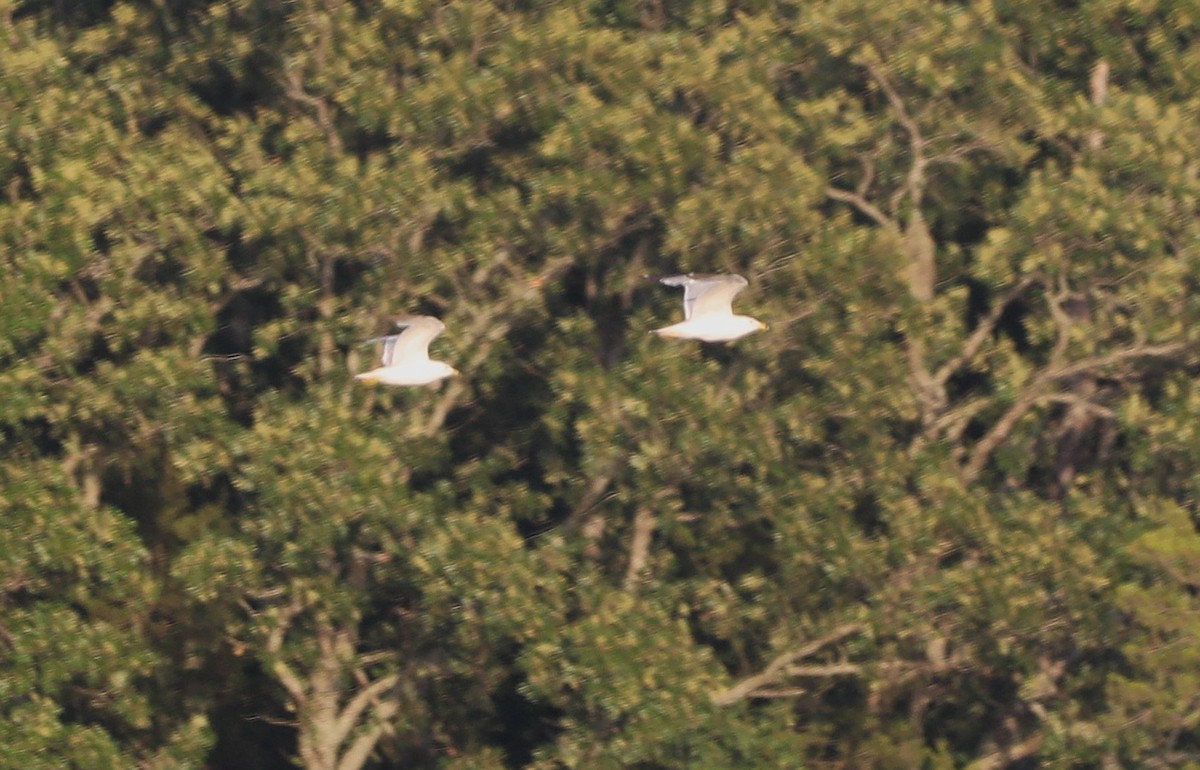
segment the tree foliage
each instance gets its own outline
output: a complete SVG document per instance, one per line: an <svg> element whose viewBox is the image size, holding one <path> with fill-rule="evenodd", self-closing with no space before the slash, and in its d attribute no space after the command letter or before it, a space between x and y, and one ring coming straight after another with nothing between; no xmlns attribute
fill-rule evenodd
<svg viewBox="0 0 1200 770"><path fill-rule="evenodd" d="M16 767L573 767L1188 767L1200 762L1197 485L1196 270L1200 265L1200 15L1184 0L920 3L621 0L547 4L469 0L174 0L0 1L0 184L1 472L7 525L0 539L0 765ZM674 344L646 333L678 312L679 297L644 276L676 271L739 272L751 280L738 302L771 328L730 346ZM434 313L449 327L434 347L464 374L435 389L381 391L352 381L375 352L358 344L409 312Z"/></svg>

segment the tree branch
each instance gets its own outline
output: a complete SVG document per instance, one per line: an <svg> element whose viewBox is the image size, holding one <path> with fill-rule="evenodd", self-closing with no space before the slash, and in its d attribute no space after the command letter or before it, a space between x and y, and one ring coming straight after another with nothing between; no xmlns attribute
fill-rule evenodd
<svg viewBox="0 0 1200 770"><path fill-rule="evenodd" d="M782 688L769 688L756 690L747 696L756 699L774 699L798 697L809 692L806 688L798 687L784 687Z"/></svg>
<svg viewBox="0 0 1200 770"><path fill-rule="evenodd" d="M307 694L304 688L302 680L290 666L282 660L277 659L271 665L272 670L283 685L292 699L298 712L307 699Z"/></svg>
<svg viewBox="0 0 1200 770"><path fill-rule="evenodd" d="M977 397L941 414L933 421L927 424L922 433L915 437L908 450L910 456L914 456L922 450L927 442L931 441L940 434L945 441L954 444L960 438L969 425L972 418L992 403L992 399L985 397Z"/></svg>
<svg viewBox="0 0 1200 770"><path fill-rule="evenodd" d="M307 693L300 677L285 661L277 657L282 647L284 639L294 619L304 608L304 603L298 596L294 596L289 604L279 609L274 619L275 623L268 633L264 650L275 659L270 663L270 667L285 688L298 710L307 699ZM255 614L244 598L241 603L248 613Z"/></svg>
<svg viewBox="0 0 1200 770"><path fill-rule="evenodd" d="M344 706L336 721L333 729L339 743L343 742L353 729L365 709L372 703L377 701L379 695L390 688L394 687L399 681L399 676L394 674L384 677L363 688Z"/></svg>
<svg viewBox="0 0 1200 770"><path fill-rule="evenodd" d="M1073 322L1069 313L1064 309L1063 304L1069 298L1071 293L1065 275L1060 275L1058 281L1059 286L1058 292L1052 295L1047 294L1047 302L1050 313L1057 329L1056 341L1050 355L1048 368L1052 369L1060 365L1065 357L1070 341L1070 330Z"/></svg>
<svg viewBox="0 0 1200 770"><path fill-rule="evenodd" d="M340 154L342 149L342 143L329 112L329 107L323 98L313 96L305 90L301 72L296 69L290 69L285 80L285 92L287 96L297 102L308 105L314 109L318 123L325 134L330 150L335 154Z"/></svg>
<svg viewBox="0 0 1200 770"><path fill-rule="evenodd" d="M1043 739L1040 734L1036 734L1018 743L1004 749L985 756L968 765L968 770L997 770L1036 754L1042 745Z"/></svg>
<svg viewBox="0 0 1200 770"><path fill-rule="evenodd" d="M857 210L874 221L889 232L900 234L900 229L897 223L876 206L866 199L863 194L829 186L825 191L827 196L834 199L849 203Z"/></svg>
<svg viewBox="0 0 1200 770"><path fill-rule="evenodd" d="M1107 419L1113 419L1117 416L1112 410L1100 405L1081 395L1073 393L1050 393L1038 399L1038 405L1049 403L1063 404L1094 416Z"/></svg>
<svg viewBox="0 0 1200 770"><path fill-rule="evenodd" d="M472 342L475 352L464 368L464 372L471 373L488 358L496 342L508 331L510 323L492 324L493 317L490 313L487 319L476 324L472 332L480 332L472 335ZM431 438L442 428L450 411L467 388L466 379L461 376L449 383L442 396L431 411L422 432L425 437ZM481 332L490 326L490 333Z"/></svg>
<svg viewBox="0 0 1200 770"><path fill-rule="evenodd" d="M960 475L963 482L968 485L977 479L992 455L1007 438L1017 423L1045 394L1045 390L1049 383L1048 371L1058 367L1069 345L1071 320L1069 316L1062 308L1061 303L1067 298L1069 291L1064 279L1060 277L1058 294L1047 296L1047 303L1057 329L1057 336L1047 367L1035 375L1017 399L975 446Z"/></svg>
<svg viewBox="0 0 1200 770"><path fill-rule="evenodd" d="M464 373L470 374L489 357L495 344L506 335L512 325L512 320L499 321L501 318L512 319L514 312L522 302L536 296L539 288L550 278L555 277L571 264L571 258L566 258L552 262L532 278L520 273L508 263L506 258L501 257L476 271L472 279L474 284L478 286L485 283L493 270L500 266L509 267L511 292L505 300L494 305L492 311L477 317L469 337L476 352L463 368ZM422 430L423 436L432 437L441 429L450 411L467 388L466 379L460 376L451 382L432 410Z"/></svg>
<svg viewBox="0 0 1200 770"><path fill-rule="evenodd" d="M910 148L912 159L906 183L906 188L915 216L919 212L925 183L924 172L927 161L925 154L927 143L916 121L908 112L901 97L879 65L873 62L869 62L865 65L869 73L882 90L896 114L898 120L909 136Z"/></svg>
<svg viewBox="0 0 1200 770"><path fill-rule="evenodd" d="M1090 80L1090 96L1092 104L1098 108L1106 102L1108 91L1108 83L1110 67L1106 59L1100 58L1093 69ZM1094 151L1099 150L1103 144L1104 138L1103 132L1098 128L1093 128L1088 135L1087 142L1088 148Z"/></svg>
<svg viewBox="0 0 1200 770"><path fill-rule="evenodd" d="M921 407L923 423L928 424L932 415L939 413L946 406L946 396L944 388L934 380L925 363L924 356L924 346L920 340L912 337L907 337L905 341L905 352L909 363L912 383Z"/></svg>
<svg viewBox="0 0 1200 770"><path fill-rule="evenodd" d="M1073 377L1080 374L1105 370L1115 365L1139 358L1161 358L1168 357L1187 350L1191 345L1183 342L1152 345L1140 345L1115 352L1107 355L1088 358L1055 369L1046 373L1047 378L1055 380Z"/></svg>
<svg viewBox="0 0 1200 770"><path fill-rule="evenodd" d="M914 150L914 161L919 155L923 156L925 141L918 125L908 112L898 93L877 63L868 61L865 66L871 76L880 87L897 115L897 118L908 134Z"/></svg>
<svg viewBox="0 0 1200 770"><path fill-rule="evenodd" d="M266 644L267 653L275 654L279 652L282 646L282 642L294 619L304 608L304 603L299 596L294 596L288 605L280 609L275 618L275 624L269 632Z"/></svg>
<svg viewBox="0 0 1200 770"><path fill-rule="evenodd" d="M377 723L356 739L337 764L337 770L360 770L364 767L380 738L390 730L387 720L391 719L399 709L399 705L393 701L381 705L376 711Z"/></svg>
<svg viewBox="0 0 1200 770"><path fill-rule="evenodd" d="M926 151L928 143L917 122L909 113L897 90L893 86L882 68L876 62L867 62L865 66L871 76L883 91L909 138L911 160L905 186L896 190L892 200L892 213L899 217L900 203L906 193L911 206L903 231L904 249L909 261L909 277L910 293L919 301L926 302L933 298L937 284L936 245L921 211L926 181L925 172L928 162Z"/></svg>
<svg viewBox="0 0 1200 770"><path fill-rule="evenodd" d="M572 511L567 517L566 521L575 521L580 517L590 513L594 508L606 499L605 493L614 479L618 467L615 463L611 470L595 477Z"/></svg>
<svg viewBox="0 0 1200 770"><path fill-rule="evenodd" d="M601 512L596 510L601 503L615 496L615 493L605 494L615 478L618 465L614 463L611 470L595 477L581 498L564 521L573 525L582 519L580 527L586 543L584 552L587 557L593 559L599 557L598 542L605 529L605 521Z"/></svg>
<svg viewBox="0 0 1200 770"><path fill-rule="evenodd" d="M847 623L820 637L798 648L781 654L771 661L763 671L758 674L748 677L727 690L713 695L712 700L717 706L728 706L752 695L756 691L765 686L772 684L779 678L787 673L786 669L794 662L809 656L830 644L867 631L867 626L862 623Z"/></svg>
<svg viewBox="0 0 1200 770"><path fill-rule="evenodd" d="M788 677L813 678L824 678L837 676L854 675L862 673L862 666L852 663L834 663L836 664L797 666L788 666L785 672Z"/></svg>
<svg viewBox="0 0 1200 770"><path fill-rule="evenodd" d="M1065 278L1059 277L1059 292L1047 297L1048 306L1057 330L1057 338L1046 366L1033 376L1018 398L975 446L960 474L962 481L968 484L976 480L994 452L1007 438L1017 423L1031 408L1055 395L1047 392L1060 381L1084 374L1097 374L1113 366L1141 358L1168 357L1186 350L1190 344L1181 342L1155 345L1141 344L1105 355L1087 358L1068 364L1064 363L1070 340L1071 318L1062 305L1071 295Z"/></svg>
<svg viewBox="0 0 1200 770"><path fill-rule="evenodd" d="M995 331L996 327L1008 306L1039 280L1036 276L1026 276L999 299L988 314L978 325L963 345L961 351L940 367L934 376L934 380L943 387L957 371L972 360L987 340Z"/></svg>
<svg viewBox="0 0 1200 770"><path fill-rule="evenodd" d="M1007 438L1017 423L1044 395L1042 391L1046 381L1042 378L1038 378L1010 407L975 446L966 465L962 469L960 476L964 484L970 484L977 479L992 455Z"/></svg>
<svg viewBox="0 0 1200 770"><path fill-rule="evenodd" d="M630 546L630 553L628 565L623 584L624 591L632 592L636 589L639 576L644 569L648 560L652 534L656 525L655 518L648 506L643 505L638 507L633 524L633 533Z"/></svg>

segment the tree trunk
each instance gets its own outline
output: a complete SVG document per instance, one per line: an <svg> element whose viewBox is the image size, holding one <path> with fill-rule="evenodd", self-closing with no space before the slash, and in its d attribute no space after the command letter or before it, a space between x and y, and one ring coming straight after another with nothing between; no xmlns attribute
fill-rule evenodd
<svg viewBox="0 0 1200 770"><path fill-rule="evenodd" d="M926 302L933 299L937 280L937 271L935 257L935 244L919 208L914 208L904 234L904 248L909 261L909 282L911 295L919 301Z"/></svg>

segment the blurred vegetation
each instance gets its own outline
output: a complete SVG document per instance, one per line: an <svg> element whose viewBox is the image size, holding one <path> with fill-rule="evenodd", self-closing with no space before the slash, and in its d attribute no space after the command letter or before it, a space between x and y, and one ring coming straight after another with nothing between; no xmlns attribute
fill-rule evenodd
<svg viewBox="0 0 1200 770"><path fill-rule="evenodd" d="M1200 316L1200 11L1189 0L819 0L598 0L548 4L508 0L0 0L0 360L0 580L0 766L7 768L828 768L1200 767L1200 397L1196 332ZM735 271L751 280L737 305L772 328L727 347L676 343L646 334L679 314L679 297L644 274ZM464 373L436 389L376 390L352 382L376 351L358 344L409 312L437 314L449 327L433 350Z"/></svg>

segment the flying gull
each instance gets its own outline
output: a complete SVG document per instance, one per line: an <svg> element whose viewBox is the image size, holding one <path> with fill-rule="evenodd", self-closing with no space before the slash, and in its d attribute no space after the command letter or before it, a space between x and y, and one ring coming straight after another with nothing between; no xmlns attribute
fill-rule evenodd
<svg viewBox="0 0 1200 770"><path fill-rule="evenodd" d="M429 316L413 316L396 320L396 326L405 329L401 333L370 339L363 344L383 342L382 366L354 377L368 383L404 386L416 386L429 384L460 373L444 362L430 360L428 353L429 344L446 328L442 321Z"/></svg>
<svg viewBox="0 0 1200 770"><path fill-rule="evenodd" d="M653 331L661 336L676 338L697 339L708 342L731 341L767 328L765 324L749 316L735 315L732 310L732 301L735 295L748 285L746 279L739 275L729 274L689 274L665 277L658 279L666 286L684 286L684 321Z"/></svg>

